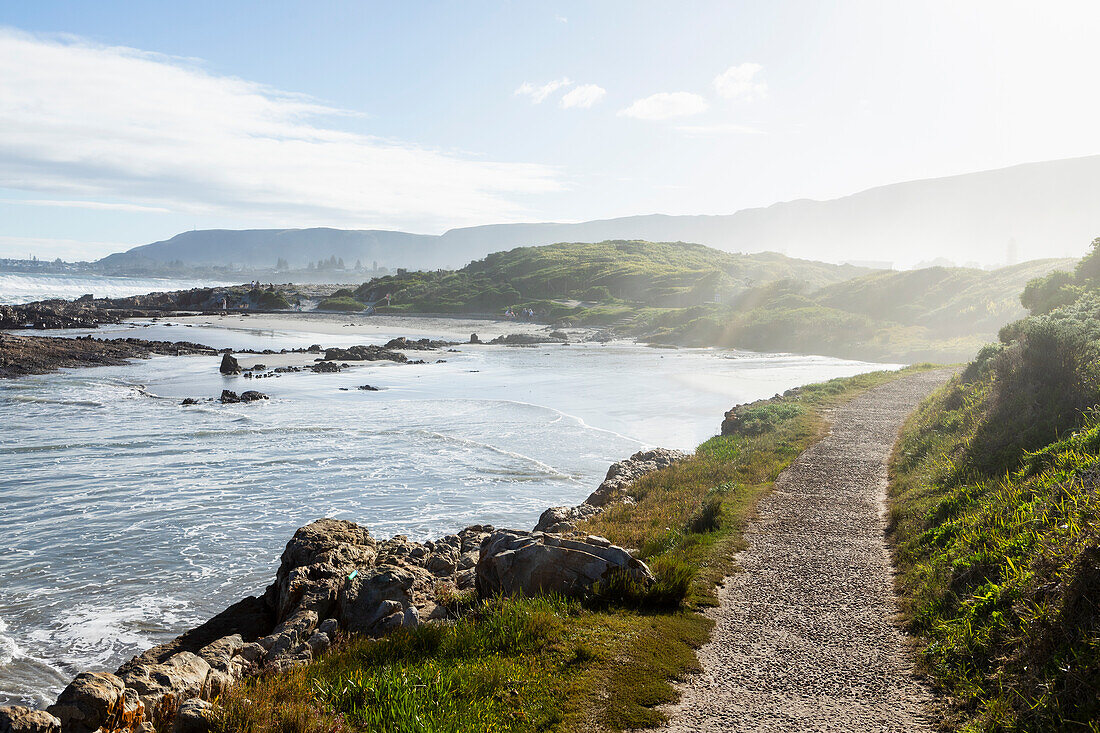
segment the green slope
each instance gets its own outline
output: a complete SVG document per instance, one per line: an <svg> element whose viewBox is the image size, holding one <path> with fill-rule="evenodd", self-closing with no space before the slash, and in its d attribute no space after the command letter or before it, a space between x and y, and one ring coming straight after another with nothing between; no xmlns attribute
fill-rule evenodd
<svg viewBox="0 0 1100 733"><path fill-rule="evenodd" d="M952 699L957 717L952 727L968 731L1100 731L1100 499L1097 494L1100 459L1100 328L1096 316L1100 306L1099 284L1077 268L1081 299L1050 313L1029 317L1003 330L1004 342L983 349L963 373L923 405L910 419L899 440L891 468L891 530L905 617L923 642L922 663L934 681Z"/></svg>
<svg viewBox="0 0 1100 733"><path fill-rule="evenodd" d="M489 255L457 271L416 272L375 279L355 291L358 297L372 302L389 293L397 306L408 310L486 312L542 301L627 302L638 307L679 308L730 298L760 283L792 278L820 287L871 272L866 269L789 258L776 253L731 254L697 244L632 241L609 241L598 243L565 243L536 247L524 247Z"/></svg>

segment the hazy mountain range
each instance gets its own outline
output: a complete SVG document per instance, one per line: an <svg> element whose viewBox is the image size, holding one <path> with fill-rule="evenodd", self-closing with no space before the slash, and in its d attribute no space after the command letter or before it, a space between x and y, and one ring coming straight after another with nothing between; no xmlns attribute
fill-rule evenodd
<svg viewBox="0 0 1100 733"><path fill-rule="evenodd" d="M110 270L152 269L175 262L197 266L230 264L269 269L282 257L295 269L317 259L342 258L350 268L359 259L366 268L376 261L386 267L427 268L456 267L494 252L519 246L626 239L696 242L732 252L778 251L796 257L835 262L870 261L906 265L940 256L958 262L1003 263L1032 258L1081 253L1100 231L1100 155L1028 164L970 174L894 184L827 201L797 200L725 215L648 215L575 223L501 224L455 229L438 236L384 230L294 229L268 230L195 230L103 258L99 264Z"/></svg>

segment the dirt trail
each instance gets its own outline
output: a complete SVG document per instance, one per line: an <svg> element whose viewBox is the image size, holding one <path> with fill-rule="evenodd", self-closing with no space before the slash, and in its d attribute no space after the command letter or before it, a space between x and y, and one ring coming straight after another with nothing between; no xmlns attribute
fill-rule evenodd
<svg viewBox="0 0 1100 733"><path fill-rule="evenodd" d="M712 613L717 622L711 641L699 652L704 672L686 682L681 702L670 709L672 731L896 731L908 733L931 730L930 692L913 677L903 634L891 620L896 611L890 560L884 542L886 463L901 423L914 406L950 375L947 371L915 374L871 390L831 412L831 433L804 453L779 477L774 491L759 503L759 516L745 534L750 547L738 558L744 571L732 576L720 593L721 605Z"/></svg>

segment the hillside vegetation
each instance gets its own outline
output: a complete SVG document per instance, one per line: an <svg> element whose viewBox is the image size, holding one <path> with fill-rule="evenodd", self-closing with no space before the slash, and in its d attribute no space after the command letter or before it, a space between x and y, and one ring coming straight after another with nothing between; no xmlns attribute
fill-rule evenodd
<svg viewBox="0 0 1100 733"><path fill-rule="evenodd" d="M632 241L609 241L598 243L564 243L493 253L456 271L415 272L375 279L355 291L361 300L373 301L391 293L401 308L422 311L498 311L511 306L532 306L558 314L583 315L583 308L570 301L585 301L590 304L619 303L658 308L681 308L730 298L760 283L792 278L816 286L839 282L869 272L863 268L792 259L776 253L730 254L697 244Z"/></svg>
<svg viewBox="0 0 1100 733"><path fill-rule="evenodd" d="M891 529L907 620L924 641L923 662L937 684L957 701L958 724L962 729L998 731L1100 730L1100 409L1100 242L1096 240L1093 251L1071 272L1041 278L1028 286L1024 300L1034 307L1032 315L1002 329L1000 343L984 348L970 366L912 416L897 446L892 466ZM1058 297L1036 297L1046 289Z"/></svg>
<svg viewBox="0 0 1100 733"><path fill-rule="evenodd" d="M1028 282L1069 264L1069 260L1041 260L992 271L937 267L905 272L881 271L794 259L775 253L736 255L693 244L611 241L594 244L572 243L520 248L491 255L456 271L414 272L374 279L354 291L355 300L370 303L391 295L390 303L378 311L501 313L508 308L533 309L541 320L561 325L614 326L616 334L653 342L694 346L721 346L763 351L787 351L872 360L919 361L956 361L969 358L981 345L995 339L999 327L1026 314L1018 296Z"/></svg>

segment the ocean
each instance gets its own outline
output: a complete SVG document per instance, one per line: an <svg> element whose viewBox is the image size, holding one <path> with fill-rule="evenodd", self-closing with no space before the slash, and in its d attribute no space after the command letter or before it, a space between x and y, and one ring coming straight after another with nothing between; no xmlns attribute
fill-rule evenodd
<svg viewBox="0 0 1100 733"><path fill-rule="evenodd" d="M113 277L81 273L38 274L6 272L0 271L0 305L21 304L50 298L73 299L92 293L95 297L124 297L148 293L235 284L216 280L125 277Z"/></svg>
<svg viewBox="0 0 1100 733"><path fill-rule="evenodd" d="M411 352L429 364L369 363L335 374L294 373L260 381L220 375L216 357L156 357L126 364L0 381L0 528L0 703L46 704L81 670L108 670L145 648L167 640L247 594L259 594L273 578L281 551L297 527L324 515L358 521L379 538L401 533L418 540L440 537L475 522L529 529L546 506L580 503L600 482L609 464L647 446L690 449L717 432L725 409L799 385L883 367L829 358L701 349L666 350L615 341L520 348L460 345L453 351ZM384 342L394 336L466 337L473 326L492 337L496 324L378 318L350 322L318 316L270 320L244 318L146 322L99 329L97 337L130 335L254 349ZM260 389L272 399L253 404L180 406L183 397L214 398L224 389ZM285 357L240 357L273 365ZM378 386L378 393L358 390L363 383Z"/></svg>

